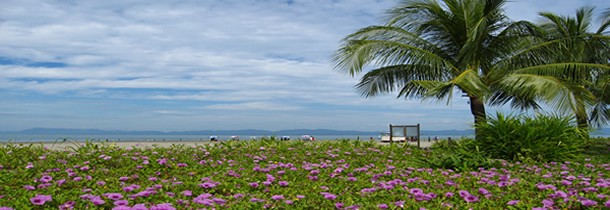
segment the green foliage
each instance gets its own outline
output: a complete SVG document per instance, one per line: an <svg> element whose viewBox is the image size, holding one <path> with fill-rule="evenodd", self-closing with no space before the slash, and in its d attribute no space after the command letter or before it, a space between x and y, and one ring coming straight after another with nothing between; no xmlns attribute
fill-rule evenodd
<svg viewBox="0 0 610 210"><path fill-rule="evenodd" d="M497 159L514 160L524 160L529 159L537 161L568 161L576 158L580 158L586 143L585 132L581 131L574 126L571 119L564 117L539 115L533 118L522 116L505 116L498 112L495 117L491 117L487 123L476 125L481 133L481 137L477 138L476 144L483 153Z"/></svg>
<svg viewBox="0 0 610 210"><path fill-rule="evenodd" d="M259 140L211 142L195 146L189 146L182 144L124 148L111 143L99 142L80 143L66 150L50 150L34 144L26 145L7 144L0 146L0 207L19 209L56 209L65 205L78 209L112 209L120 206L107 194L120 194L130 206L143 205L151 209L162 204L172 204L175 209L348 209L352 208L369 209L423 209L456 209L530 209L540 207L550 191L541 189L553 184L559 191L579 193L568 196L569 201L588 200L598 202L592 207L579 202L562 202L564 198L556 198L554 207L561 209L601 209L608 198L598 196L610 193L610 188L604 187L609 176L607 160L596 158L599 154L587 154L588 159L559 163L515 162L491 160L477 149L477 140L463 139L456 141L441 141L429 149L419 149L407 144L380 144L374 141L343 140L335 141L301 141ZM589 147L601 153L609 149L608 139L593 140ZM37 206L30 200L39 195L52 196L52 200ZM559 184L571 176L590 181L586 184ZM466 191L477 200L471 201L459 195ZM507 203L519 200L515 205Z"/></svg>
<svg viewBox="0 0 610 210"><path fill-rule="evenodd" d="M491 168L496 166L498 162L497 160L490 159L489 156L481 152L473 139L464 138L456 141L443 141L435 142L432 146L430 152L420 157L416 160L422 167L437 168L450 169L460 171L471 171L480 168Z"/></svg>
<svg viewBox="0 0 610 210"><path fill-rule="evenodd" d="M585 148L585 150L584 154L587 158L592 159L593 162L599 162L606 163L610 162L610 138L606 137L606 138L599 137L597 138L593 138L589 140Z"/></svg>

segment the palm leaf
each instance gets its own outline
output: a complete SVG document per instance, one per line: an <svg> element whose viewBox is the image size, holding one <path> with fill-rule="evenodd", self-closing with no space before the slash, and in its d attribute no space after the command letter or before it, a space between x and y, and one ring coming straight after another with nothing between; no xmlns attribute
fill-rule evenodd
<svg viewBox="0 0 610 210"><path fill-rule="evenodd" d="M502 80L499 85L507 94L528 100L537 99L549 102L550 105L554 106L557 110L565 112L571 111L580 116L585 115L585 110L581 107L586 107L586 104L591 102L595 98L584 86L560 80L556 77L531 74L511 74Z"/></svg>
<svg viewBox="0 0 610 210"><path fill-rule="evenodd" d="M405 65L396 65L394 66L389 66L376 69L370 71L364 75L356 86L356 89L365 97L373 97L379 94L391 92L403 86L410 81L426 79L433 80L438 79L443 77L442 72L435 72L440 74L434 74L434 71L426 71L425 66Z"/></svg>
<svg viewBox="0 0 610 210"><path fill-rule="evenodd" d="M451 62L429 50L420 48L417 46L386 40L349 40L347 44L338 51L333 57L333 61L336 62L335 69L342 71L347 71L352 76L362 71L363 67L369 64L373 64L378 66L382 66L406 64L411 64L416 63L425 66L432 66L438 71L450 69L457 71L451 64Z"/></svg>

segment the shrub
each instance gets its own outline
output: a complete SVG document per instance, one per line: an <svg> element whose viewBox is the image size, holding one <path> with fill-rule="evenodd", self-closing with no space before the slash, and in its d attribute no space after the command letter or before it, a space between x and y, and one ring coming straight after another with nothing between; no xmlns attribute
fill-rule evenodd
<svg viewBox="0 0 610 210"><path fill-rule="evenodd" d="M511 160L560 161L567 161L580 157L586 144L586 135L574 126L571 118L555 116L538 115L535 118L523 116L505 116L498 112L495 117L488 119L487 123L476 125L482 135L476 139L476 144L481 151L493 158Z"/></svg>
<svg viewBox="0 0 610 210"><path fill-rule="evenodd" d="M429 153L424 156L420 156L417 160L421 167L436 168L450 169L458 171L471 171L476 170L479 168L491 168L497 166L499 162L490 158L489 156L479 150L479 148L473 139L464 138L456 141L440 141L433 144Z"/></svg>

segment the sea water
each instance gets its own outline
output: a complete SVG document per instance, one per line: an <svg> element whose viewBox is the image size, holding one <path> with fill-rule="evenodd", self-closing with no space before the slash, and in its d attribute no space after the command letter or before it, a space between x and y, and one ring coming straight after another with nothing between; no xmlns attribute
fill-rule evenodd
<svg viewBox="0 0 610 210"><path fill-rule="evenodd" d="M87 141L104 142L115 142L156 141L209 141L209 136L217 136L219 140L229 140L233 136L227 135L216 135L212 134L208 135L89 135L47 134L14 134L0 133L0 142L28 143L29 142L83 142ZM379 136L347 135L314 135L316 140L338 140L342 139L361 140L379 140ZM435 137L440 140L451 138L454 139L458 139L464 137L472 138L474 136L442 135L436 136L421 136L421 141L434 141ZM272 137L270 136L236 135L241 140L246 140L266 138ZM290 136L290 140L299 140L302 135L283 135L279 134L274 137Z"/></svg>

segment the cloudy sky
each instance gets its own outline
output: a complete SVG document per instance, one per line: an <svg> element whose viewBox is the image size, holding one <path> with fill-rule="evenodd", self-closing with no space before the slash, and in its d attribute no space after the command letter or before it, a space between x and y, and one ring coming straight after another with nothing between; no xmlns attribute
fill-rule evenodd
<svg viewBox="0 0 610 210"><path fill-rule="evenodd" d="M388 124L421 124L425 130L466 129L471 128L472 120L466 99L455 99L450 104L398 99L393 94L364 100L353 88L358 79L333 70L329 58L344 36L360 28L382 23L383 12L396 4L399 0L203 0L167 1L133 0L100 1L96 0L4 0L0 12L0 131L14 131L36 127L59 128L83 128L172 131L214 129L260 129L275 130L301 128L375 131L386 130ZM505 8L512 19L536 20L537 12L544 10L571 15L578 6L591 5L603 8L610 7L610 0L513 0Z"/></svg>

